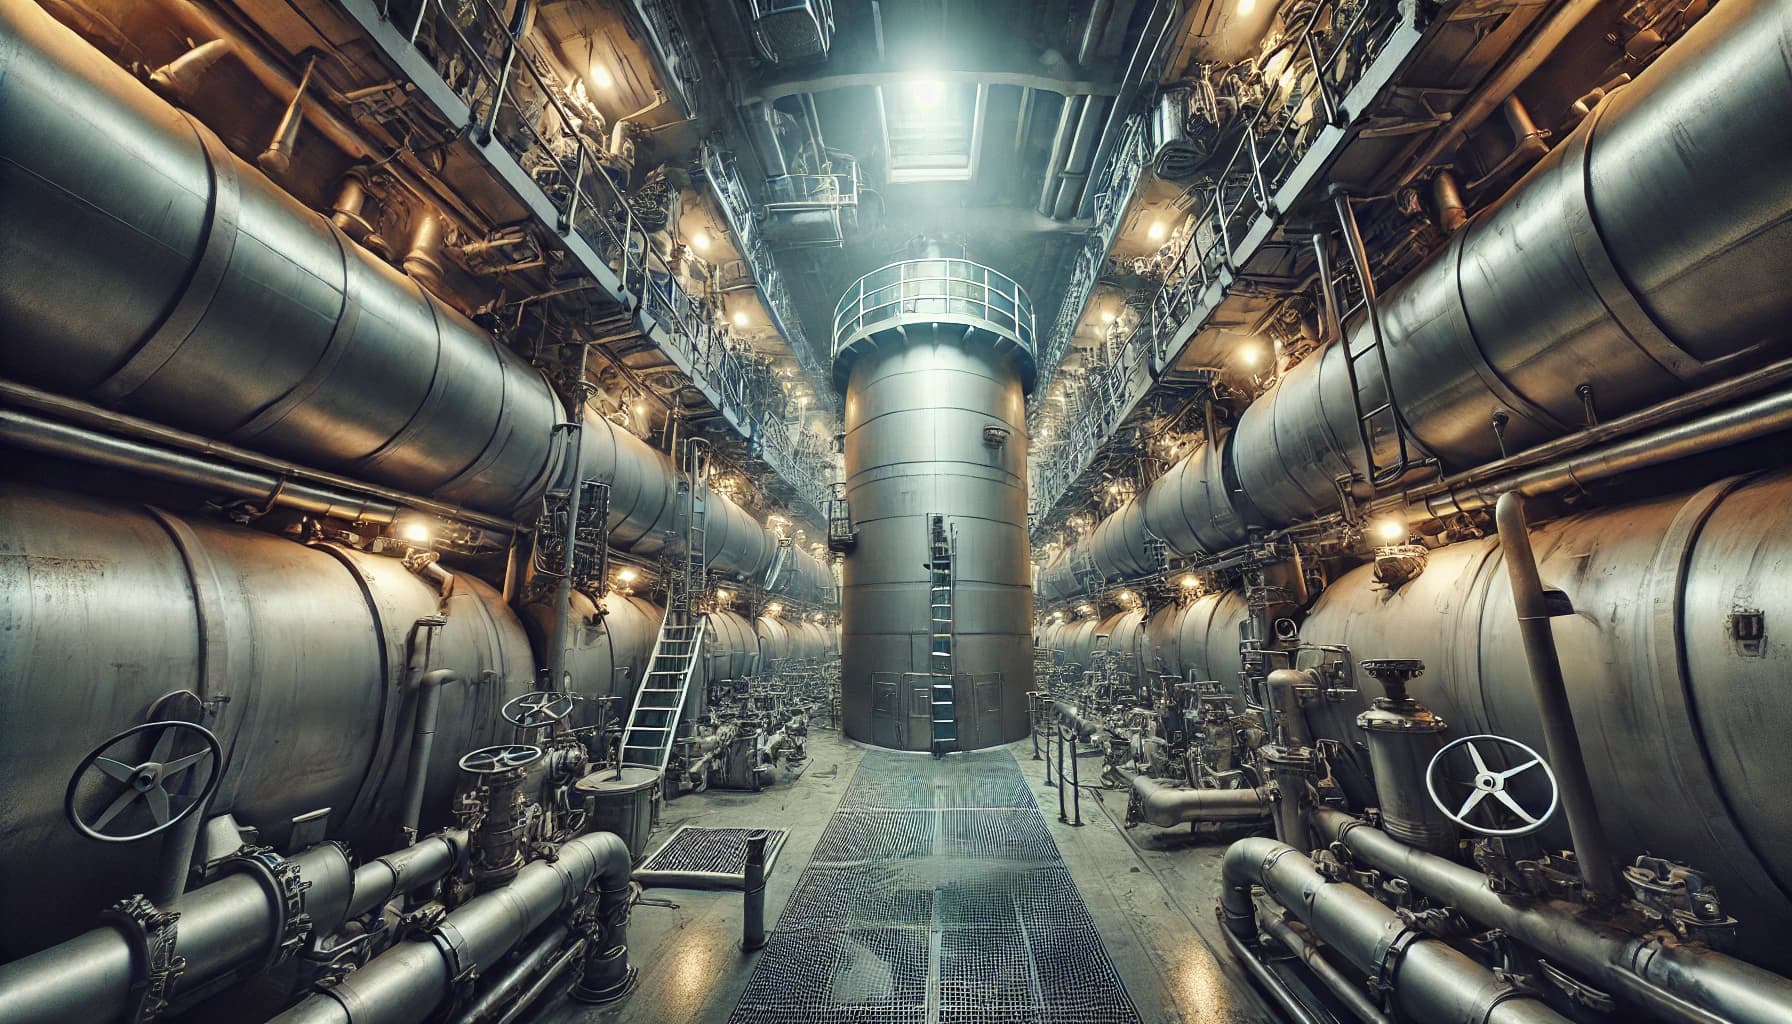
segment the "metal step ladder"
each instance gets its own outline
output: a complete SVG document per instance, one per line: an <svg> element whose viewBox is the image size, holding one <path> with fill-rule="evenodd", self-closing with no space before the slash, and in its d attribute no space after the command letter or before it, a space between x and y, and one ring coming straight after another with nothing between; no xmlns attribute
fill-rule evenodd
<svg viewBox="0 0 1792 1024"><path fill-rule="evenodd" d="M666 611L644 676L624 728L619 754L619 764L665 772L676 737L676 732L701 655L708 617L696 608L696 597L707 589L706 512L711 461L707 443L697 438L685 440L684 469L678 485L684 523L684 555L672 561Z"/></svg>
<svg viewBox="0 0 1792 1024"><path fill-rule="evenodd" d="M1339 344L1344 345L1344 362L1351 390L1369 483L1377 489L1403 477L1415 459L1392 382L1372 272L1350 196L1339 192L1333 198L1343 235L1343 239L1360 295L1359 302L1347 309L1339 310L1336 285L1323 241L1316 243L1320 275L1325 301L1335 313L1329 328L1338 330ZM1342 325L1359 311L1364 313L1370 335L1369 345L1353 350L1350 337L1343 332ZM1395 459L1384 466L1377 463L1376 449L1378 438L1391 436L1395 444ZM1379 375L1381 398L1372 400L1364 392L1373 382L1358 367L1368 362Z"/></svg>
<svg viewBox="0 0 1792 1024"><path fill-rule="evenodd" d="M931 515L929 519L930 542L929 583L932 641L929 666L933 679L931 686L931 752L937 758L956 747L958 739L953 671L954 611L953 569L955 538L946 526L944 515Z"/></svg>

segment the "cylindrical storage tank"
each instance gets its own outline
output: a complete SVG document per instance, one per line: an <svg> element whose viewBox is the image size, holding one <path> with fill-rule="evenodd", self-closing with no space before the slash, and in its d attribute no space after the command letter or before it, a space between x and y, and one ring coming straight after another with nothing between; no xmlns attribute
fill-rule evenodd
<svg viewBox="0 0 1792 1024"><path fill-rule="evenodd" d="M1024 398L1033 378L1031 309L1023 291L1000 274L966 260L927 259L893 265L866 276L840 305L835 334L835 376L845 395L845 491L858 539L844 560L842 701L844 731L854 739L889 747L929 750L931 731L911 713L924 679L947 664L933 653L929 563L932 518L939 516L952 543L950 671L957 682L955 748L966 749L1009 742L1028 735L1027 694L1033 687L1031 570L1027 529L1027 444Z"/></svg>
<svg viewBox="0 0 1792 1024"><path fill-rule="evenodd" d="M1156 571L1155 561L1147 549L1144 501L1130 498L1122 507L1099 524L1091 539L1090 548L1095 565L1105 578L1135 578Z"/></svg>
<svg viewBox="0 0 1792 1024"><path fill-rule="evenodd" d="M777 617L766 615L756 620L755 628L758 639L759 663L768 671L795 658L796 640L788 626Z"/></svg>
<svg viewBox="0 0 1792 1024"><path fill-rule="evenodd" d="M1146 655L1155 672L1174 677L1179 680L1185 678L1181 655L1180 640L1181 619L1186 607L1181 603L1162 605L1152 612L1144 624Z"/></svg>
<svg viewBox="0 0 1792 1024"><path fill-rule="evenodd" d="M424 804L427 816L445 812L459 777L456 760L469 749L511 739L494 709L530 688L535 669L526 635L493 590L471 577L456 575L445 597L394 559L328 546L312 546L211 521L0 483L0 602L8 626L0 631L0 804L0 905L8 909L0 934L0 957L20 955L89 927L102 903L149 884L167 834L133 844L98 843L82 837L63 818L64 792L75 764L109 737L137 724L212 710L203 723L219 737L227 766L208 813L231 813L276 847L286 843L294 816L329 807L328 834L377 850L395 845L418 680L432 669L452 669L462 681L444 686ZM432 628L419 622L437 615L446 623Z"/></svg>
<svg viewBox="0 0 1792 1024"><path fill-rule="evenodd" d="M810 621L805 621L798 624L801 638L801 659L805 661L817 661L826 656L828 642L826 633L820 624Z"/></svg>
<svg viewBox="0 0 1792 1024"><path fill-rule="evenodd" d="M1792 621L1792 476L1780 473L1541 526L1532 538L1544 584L1563 591L1576 611L1551 621L1602 822L1622 858L1646 851L1691 864L1714 880L1750 935L1742 948L1767 949L1792 926L1792 819L1782 811L1792 787L1792 761L1778 754L1792 728L1792 704L1779 697L1792 663L1792 641L1772 624ZM1424 660L1427 672L1409 684L1410 693L1450 724L1446 739L1485 732L1510 737L1544 749L1503 561L1494 538L1434 550L1423 574L1395 590L1376 589L1366 565L1327 588L1301 629L1306 642L1348 644L1353 658L1400 657ZM1308 715L1321 735L1354 739L1360 703L1315 705ZM1547 844L1568 845L1560 820L1542 834ZM1662 808L1694 808L1698 813L1662 814Z"/></svg>
<svg viewBox="0 0 1792 1024"><path fill-rule="evenodd" d="M661 776L657 770L639 767L622 767L618 769L591 773L579 779L574 787L577 797L584 802L590 813L588 824L590 830L609 832L621 838L628 847L632 859L638 863L645 851L662 791Z"/></svg>
<svg viewBox="0 0 1792 1024"><path fill-rule="evenodd" d="M1241 594L1231 591L1202 595L1189 603L1180 618L1176 643L1183 678L1195 681L1217 681L1229 692L1238 693L1243 664L1239 647L1242 627L1249 617L1249 610Z"/></svg>
<svg viewBox="0 0 1792 1024"><path fill-rule="evenodd" d="M759 642L753 624L743 617L731 611L722 610L707 612L704 647L704 661L707 681L713 683L741 679L757 673L759 665Z"/></svg>
<svg viewBox="0 0 1792 1024"><path fill-rule="evenodd" d="M1066 624L1060 640L1064 654L1064 664L1080 666L1084 671L1089 669L1097 630L1101 620L1091 617L1074 620Z"/></svg>
<svg viewBox="0 0 1792 1024"><path fill-rule="evenodd" d="M576 692L588 698L616 697L629 702L642 681L664 614L664 609L643 597L606 593L600 610L583 591L574 591L572 598L572 629L567 665ZM544 636L549 624L549 605L534 602L524 609L525 621L536 638ZM574 724L582 726L597 725L598 705L588 700L574 708Z"/></svg>
<svg viewBox="0 0 1792 1024"><path fill-rule="evenodd" d="M1235 448L1231 435L1219 445L1205 444L1175 465L1149 487L1144 503L1144 524L1153 535L1163 538L1170 550L1186 558L1223 550L1245 540L1247 515L1227 479L1231 454Z"/></svg>
<svg viewBox="0 0 1792 1024"><path fill-rule="evenodd" d="M1152 661L1146 651L1145 616L1141 609L1128 609L1114 614L1101 621L1095 632L1096 646L1110 651L1109 666L1130 675L1136 683L1143 683Z"/></svg>

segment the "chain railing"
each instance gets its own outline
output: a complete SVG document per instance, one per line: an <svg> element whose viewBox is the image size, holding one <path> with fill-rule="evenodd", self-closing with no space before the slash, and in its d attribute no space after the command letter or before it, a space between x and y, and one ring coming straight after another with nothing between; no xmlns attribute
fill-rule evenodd
<svg viewBox="0 0 1792 1024"><path fill-rule="evenodd" d="M831 353L837 358L842 349L877 325L909 316L946 315L978 318L1004 330L1030 354L1034 352L1034 312L1030 298L1018 283L997 271L964 259L926 258L893 263L867 274L851 285L835 309Z"/></svg>
<svg viewBox="0 0 1792 1024"><path fill-rule="evenodd" d="M1271 196L1286 183L1322 128L1339 118L1339 98L1353 83L1339 81L1343 58L1354 45L1376 46L1365 34L1379 26L1390 33L1392 28L1369 16L1380 4L1364 3L1348 8L1314 4L1293 46L1308 58L1297 78L1281 90L1281 101L1262 104L1250 119L1223 168L1213 179L1184 245L1166 265L1161 286L1152 294L1140 325L1105 358L1096 358L1088 368L1088 386L1068 398L1072 407L1055 422L1050 454L1034 457L1032 490L1042 511L1054 508L1092 463L1126 411L1148 390L1171 356L1170 343L1197 312L1203 321L1224 297L1204 305L1207 287L1239 267L1237 244L1260 217L1276 217ZM1334 15L1348 15L1342 24L1321 23L1321 15L1329 10ZM1080 306L1067 323L1072 334L1082 313ZM1076 294L1083 278L1073 275L1071 294ZM1068 315L1060 311L1060 329Z"/></svg>
<svg viewBox="0 0 1792 1024"><path fill-rule="evenodd" d="M469 106L469 131L479 143L496 142L525 171L555 211L557 230L577 236L619 280L627 302L666 329L655 340L686 363L693 383L714 394L717 407L735 413L768 462L817 512L825 510L833 469L827 461L802 452L799 422L792 426L752 376L708 302L683 290L672 267L649 243L648 234L616 182L622 171L584 131L594 119L570 106L527 40L513 37L500 12L487 0L421 0L413 16L400 23L412 47L429 61L442 81ZM795 351L808 351L793 315L781 324ZM391 4L381 14L392 22Z"/></svg>

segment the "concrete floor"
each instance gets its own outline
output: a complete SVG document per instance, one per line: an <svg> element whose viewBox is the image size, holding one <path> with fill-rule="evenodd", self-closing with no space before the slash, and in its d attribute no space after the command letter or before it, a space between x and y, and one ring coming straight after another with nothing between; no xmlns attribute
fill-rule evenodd
<svg viewBox="0 0 1792 1024"><path fill-rule="evenodd" d="M1031 760L1032 745L1022 742L1012 748L1125 985L1146 1024L1245 1024L1277 1020L1222 947L1214 912L1220 858L1231 835L1191 836L1188 830L1123 829L1126 793L1083 789L1082 828L1057 822L1058 791L1044 786L1044 762ZM659 1024L670 1021L724 1024L755 967L756 955L740 952L741 897L738 892L649 889L644 898L669 901L676 906L637 905L630 922L630 957L641 973L635 990L623 1000L608 1007L587 1007L561 999L548 1002L534 1019L548 1024ZM648 847L651 852L679 825L788 828L790 833L767 884L767 920L773 928L827 823L845 793L865 748L819 729L809 739L810 761L799 777L781 776L775 785L759 794L712 791L668 802ZM1083 757L1085 788L1099 771L1099 757Z"/></svg>

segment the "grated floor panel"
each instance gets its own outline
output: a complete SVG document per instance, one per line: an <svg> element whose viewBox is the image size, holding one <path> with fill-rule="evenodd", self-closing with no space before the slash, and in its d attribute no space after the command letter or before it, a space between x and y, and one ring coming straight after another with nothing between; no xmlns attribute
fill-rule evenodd
<svg viewBox="0 0 1792 1024"><path fill-rule="evenodd" d="M751 829L681 826L637 868L633 877L644 885L693 888L743 888L745 883L746 839ZM766 872L771 872L788 833L785 829L767 829L769 834L765 850Z"/></svg>
<svg viewBox="0 0 1792 1024"><path fill-rule="evenodd" d="M1138 1024L1139 1018L1048 830L1025 778L1007 750L952 754L943 760L885 751L868 751L797 884L729 1024Z"/></svg>

